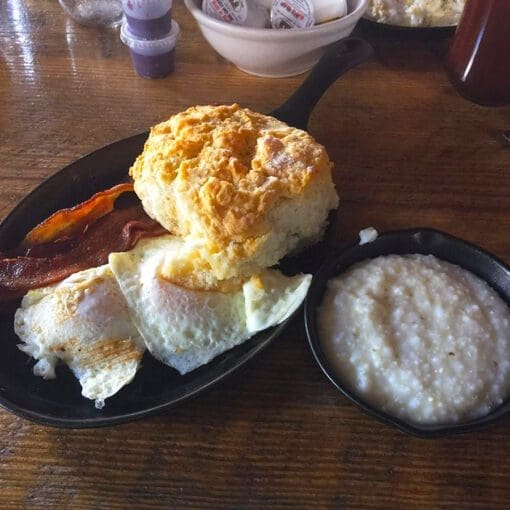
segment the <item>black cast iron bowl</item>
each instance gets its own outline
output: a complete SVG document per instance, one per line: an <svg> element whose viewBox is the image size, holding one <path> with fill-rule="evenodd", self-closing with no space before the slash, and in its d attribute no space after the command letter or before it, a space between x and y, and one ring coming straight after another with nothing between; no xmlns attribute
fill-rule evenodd
<svg viewBox="0 0 510 510"><path fill-rule="evenodd" d="M355 263L385 255L396 254L432 254L438 258L457 265L471 272L489 284L510 307L510 268L504 262L477 246L442 232L431 229L413 229L383 233L375 241L362 245L354 244L329 259L319 270L314 277L305 304L305 324L310 347L317 362L330 381L351 401L370 415L407 433L424 438L431 438L471 431L489 425L510 412L510 398L488 415L467 422L452 424L428 425L413 424L381 411L345 386L341 377L329 362L322 349L317 326L317 312L323 298L328 280L344 272Z"/></svg>
<svg viewBox="0 0 510 510"><path fill-rule="evenodd" d="M271 343L285 328L290 318L282 324L261 332L246 342L219 356L207 364L183 376L146 353L140 369L132 382L106 401L105 408L97 410L93 402L82 397L78 382L66 367L57 367L57 379L48 381L32 375L33 360L16 348L19 341L13 330L13 314L0 316L0 405L18 415L46 425L67 428L87 428L119 424L162 412L206 390L243 366ZM0 250L7 250L18 245L28 231L58 209L72 206L125 179L129 168L141 150L149 133L145 132L106 146L78 160L60 171L43 183L19 203L0 225ZM312 70L305 81L286 102L269 114L298 128L306 129L313 108L325 91L346 71L366 60L372 55L372 47L362 39L349 38L332 45ZM313 255L304 253L299 259L286 260L280 265L283 271L289 273L309 270L308 265Z"/></svg>

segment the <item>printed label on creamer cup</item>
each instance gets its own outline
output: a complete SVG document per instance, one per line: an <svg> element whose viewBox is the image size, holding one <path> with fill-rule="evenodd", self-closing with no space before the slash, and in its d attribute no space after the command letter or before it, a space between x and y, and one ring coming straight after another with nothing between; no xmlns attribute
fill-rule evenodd
<svg viewBox="0 0 510 510"><path fill-rule="evenodd" d="M245 23L248 13L247 0L204 0L202 6L202 10L205 14L225 22L235 24L241 25Z"/></svg>
<svg viewBox="0 0 510 510"><path fill-rule="evenodd" d="M313 3L309 0L274 0L271 9L271 24L272 28L308 28L314 25Z"/></svg>

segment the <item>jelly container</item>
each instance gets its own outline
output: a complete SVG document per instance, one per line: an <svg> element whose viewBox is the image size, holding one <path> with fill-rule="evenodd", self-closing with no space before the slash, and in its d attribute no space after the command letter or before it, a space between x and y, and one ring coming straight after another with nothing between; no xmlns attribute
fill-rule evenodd
<svg viewBox="0 0 510 510"><path fill-rule="evenodd" d="M172 20L170 33L162 38L151 40L147 40L136 36L131 32L127 21L124 21L121 30L121 39L129 48L133 65L136 71L140 76L150 78L164 78L173 72L175 60L175 47L180 32L180 28L176 21Z"/></svg>
<svg viewBox="0 0 510 510"><path fill-rule="evenodd" d="M167 36L170 32L172 28L171 21L172 0L122 0L125 17L129 27L130 33L137 37L147 39L158 39Z"/></svg>

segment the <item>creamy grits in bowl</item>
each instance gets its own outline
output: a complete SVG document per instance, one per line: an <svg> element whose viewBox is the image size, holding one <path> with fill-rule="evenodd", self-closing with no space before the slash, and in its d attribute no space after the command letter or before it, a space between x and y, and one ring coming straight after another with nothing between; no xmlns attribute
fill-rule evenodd
<svg viewBox="0 0 510 510"><path fill-rule="evenodd" d="M426 437L465 431L488 423L510 411L510 272L505 264L476 246L434 230L410 230L384 234L372 242L350 247L324 265L314 278L305 307L307 333L313 353L326 375L348 398L373 415L410 433Z"/></svg>

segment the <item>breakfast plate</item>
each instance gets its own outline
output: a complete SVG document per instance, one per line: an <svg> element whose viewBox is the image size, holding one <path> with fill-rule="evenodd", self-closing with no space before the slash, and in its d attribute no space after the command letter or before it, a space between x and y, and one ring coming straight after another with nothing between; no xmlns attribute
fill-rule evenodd
<svg viewBox="0 0 510 510"><path fill-rule="evenodd" d="M14 413L41 423L59 427L82 428L113 425L160 412L203 391L224 378L243 365L271 343L285 328L287 321L275 327L263 331L242 344L216 358L204 366L184 375L158 361L146 352L141 363L141 368L132 382L109 400L103 409L96 409L91 401L80 395L81 389L78 381L67 367L59 365L56 369L57 379L45 380L32 374L33 361L17 348L19 340L13 329L13 314L0 316L0 333L2 340L2 355L0 359L0 404ZM23 200L11 213L0 227L0 245L4 250L16 246L30 228L61 207L67 207L80 202L93 194L125 179L129 166L142 149L147 133L142 133L105 147L82 158L65 168L43 183ZM302 254L298 264L306 270L306 254ZM295 260L288 264L290 272L296 264ZM91 177L91 167L95 171Z"/></svg>
<svg viewBox="0 0 510 510"><path fill-rule="evenodd" d="M13 329L13 313L0 316L0 333L2 341L2 355L0 359L0 404L18 415L41 423L59 427L84 428L118 424L157 413L201 392L223 379L243 365L271 343L284 330L288 320L277 326L263 331L242 344L216 358L204 366L184 375L158 361L146 352L141 363L141 368L132 382L109 400L103 409L96 409L91 401L80 395L81 389L78 381L66 366L57 366L57 379L45 380L32 374L33 361L17 348L19 340ZM69 165L39 186L16 207L0 226L0 245L4 249L12 248L20 242L24 233L57 209L75 204L125 178L128 168L143 146L148 133L141 133L98 150ZM307 254L302 254L300 258L281 265L282 270L292 272L297 265L307 270ZM90 171L92 167L95 174L91 177Z"/></svg>
<svg viewBox="0 0 510 510"><path fill-rule="evenodd" d="M260 332L245 342L222 354L205 365L184 375L156 360L146 353L141 361L141 368L132 382L109 400L104 408L98 409L88 400L80 395L80 385L67 367L57 367L57 379L45 380L33 376L32 369L33 361L17 348L19 341L13 329L13 313L0 316L0 328L2 343L2 355L0 359L0 405L20 416L48 425L67 428L86 428L118 424L158 413L202 392L244 365L282 333L291 317L279 325ZM60 171L43 183L18 204L0 226L0 249L5 251L16 247L31 229L57 210L78 204L94 194L126 179L128 169L143 148L148 133L144 132L109 145L78 160ZM330 48L302 85L286 103L270 114L293 126L305 129L314 106L328 87L345 71L371 57L371 46L359 39L349 39L340 42ZM305 253L296 258L281 261L280 268L283 272L292 273L308 270L314 254Z"/></svg>
<svg viewBox="0 0 510 510"><path fill-rule="evenodd" d="M429 438L471 431L489 424L510 413L510 398L505 400L488 414L466 421L451 423L423 424L410 422L383 411L347 387L342 378L326 354L319 336L318 321L318 309L323 302L328 280L343 273L355 264L381 256L418 254L435 256L439 260L448 262L468 271L485 282L496 291L506 304L510 306L510 269L507 264L477 246L442 232L431 229L412 229L384 233L372 241L365 244L355 244L330 257L314 276L305 304L305 319L308 338L314 357L329 380L352 402L369 414L384 422L395 426L405 432L420 437Z"/></svg>

